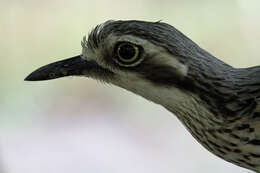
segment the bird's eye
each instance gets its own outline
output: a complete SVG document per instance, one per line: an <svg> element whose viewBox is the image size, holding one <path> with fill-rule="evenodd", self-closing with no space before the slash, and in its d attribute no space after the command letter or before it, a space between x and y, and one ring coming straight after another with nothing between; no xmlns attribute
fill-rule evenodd
<svg viewBox="0 0 260 173"><path fill-rule="evenodd" d="M140 58L140 50L139 46L135 45L131 43L126 42L122 42L117 45L115 50L116 56L115 54L115 59L118 64L124 66L133 66L137 64L139 62Z"/></svg>

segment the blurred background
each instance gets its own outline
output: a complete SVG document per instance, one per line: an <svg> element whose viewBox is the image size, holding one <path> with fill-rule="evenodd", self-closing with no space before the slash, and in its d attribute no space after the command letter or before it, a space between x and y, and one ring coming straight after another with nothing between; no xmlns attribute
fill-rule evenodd
<svg viewBox="0 0 260 173"><path fill-rule="evenodd" d="M49 81L39 82L24 82L23 79L31 72L42 65L81 53L80 40L96 25L110 19L133 19L153 21L162 20L176 27L206 50L222 60L236 67L246 67L260 64L259 54L260 44L260 1L256 0L247 1L243 0L228 1L224 0L213 1L199 0L195 1L181 0L134 0L128 1L116 0L112 1L104 0L46 0L42 1L24 0L16 0L8 1L0 0L1 13L0 18L0 77L1 81L0 90L0 173L89 173L148 173L191 173L228 173L232 172L241 173L248 173L248 170L235 166L220 159L210 153L194 140L179 121L170 113L161 107L119 88L102 84L91 79L72 77Z"/></svg>

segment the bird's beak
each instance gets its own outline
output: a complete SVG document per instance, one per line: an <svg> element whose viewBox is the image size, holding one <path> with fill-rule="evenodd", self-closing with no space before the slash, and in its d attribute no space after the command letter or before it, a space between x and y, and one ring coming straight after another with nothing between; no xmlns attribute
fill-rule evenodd
<svg viewBox="0 0 260 173"><path fill-rule="evenodd" d="M96 62L83 60L80 55L73 57L63 60L52 63L39 68L33 72L24 79L27 81L34 81L49 80L67 76L78 76L83 75L83 72L86 73L86 71L90 71L94 69L100 68L97 64Z"/></svg>

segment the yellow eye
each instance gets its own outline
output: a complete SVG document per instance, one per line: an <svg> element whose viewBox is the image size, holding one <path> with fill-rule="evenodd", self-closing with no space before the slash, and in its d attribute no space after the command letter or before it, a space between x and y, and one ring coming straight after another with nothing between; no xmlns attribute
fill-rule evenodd
<svg viewBox="0 0 260 173"><path fill-rule="evenodd" d="M130 66L138 62L140 55L139 47L133 44L125 42L121 43L116 47L117 60L119 64L127 66Z"/></svg>

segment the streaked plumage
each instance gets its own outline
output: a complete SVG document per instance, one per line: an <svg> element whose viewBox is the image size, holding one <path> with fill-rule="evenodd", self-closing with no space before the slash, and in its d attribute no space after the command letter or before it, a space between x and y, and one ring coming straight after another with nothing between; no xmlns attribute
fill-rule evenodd
<svg viewBox="0 0 260 173"><path fill-rule="evenodd" d="M260 172L260 108L259 104L260 90L260 66L241 69L242 68L234 68L216 58L200 47L176 29L168 24L160 22L128 21L109 21L99 25L89 34L88 39L84 38L81 44L83 49L82 54L76 57L47 65L37 70L28 76L25 80L45 80L72 75L78 75L90 77L110 83L130 91L163 106L176 115L194 137L200 143L211 152L225 160L245 168ZM118 59L120 50L124 56L128 52L139 56L127 59Z"/></svg>

